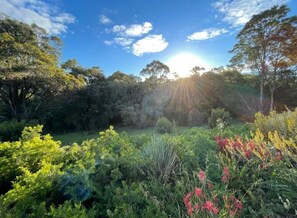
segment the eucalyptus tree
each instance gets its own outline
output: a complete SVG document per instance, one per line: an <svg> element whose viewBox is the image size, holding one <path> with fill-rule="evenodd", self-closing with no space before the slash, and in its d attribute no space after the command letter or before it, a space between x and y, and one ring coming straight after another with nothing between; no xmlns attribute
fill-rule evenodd
<svg viewBox="0 0 297 218"><path fill-rule="evenodd" d="M231 52L235 54L234 55L231 60L232 65L239 66L257 72L260 84L260 95L259 110L263 112L263 103L264 85L266 81L269 86L271 99L270 110L272 110L274 106L274 93L277 87L283 82L285 78L290 76L294 72L293 69L297 62L296 48L297 28L297 16L288 17L289 8L284 5L280 6L275 6L270 9L252 17L246 24L237 36L238 41Z"/></svg>
<svg viewBox="0 0 297 218"><path fill-rule="evenodd" d="M61 42L59 38L55 36L51 36L47 35L46 31L35 25L28 25L2 16L0 19L0 98L3 102L10 110L11 118L18 118L16 119L28 118L31 112L37 110L47 97L61 90L67 85L77 86L77 81L71 76L65 74L58 66L59 51L61 46Z"/></svg>
<svg viewBox="0 0 297 218"><path fill-rule="evenodd" d="M146 78L146 81L151 89L157 86L157 84L160 84L166 82L168 79L168 77L167 77L170 72L170 70L168 66L161 62L156 60L155 60L149 64L147 64L145 68L140 72L140 75Z"/></svg>

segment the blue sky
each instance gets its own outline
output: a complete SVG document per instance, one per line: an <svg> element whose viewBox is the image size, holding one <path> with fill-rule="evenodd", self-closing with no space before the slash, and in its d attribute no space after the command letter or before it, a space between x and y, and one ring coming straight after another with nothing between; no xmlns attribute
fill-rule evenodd
<svg viewBox="0 0 297 218"><path fill-rule="evenodd" d="M146 65L154 60L159 60L168 65L172 71L177 71L180 75L184 75L193 67L197 65L209 68L227 65L231 56L228 52L236 42L236 34L253 15L269 8L274 5L287 4L291 10L291 15L297 14L297 0L146 0L71 0L50 0L46 1L34 0L0 0L0 11L18 20L28 23L35 23L47 30L49 34L54 34L60 36L64 42L61 61L74 58L84 67L99 66L107 76L118 70L130 74L138 74Z"/></svg>

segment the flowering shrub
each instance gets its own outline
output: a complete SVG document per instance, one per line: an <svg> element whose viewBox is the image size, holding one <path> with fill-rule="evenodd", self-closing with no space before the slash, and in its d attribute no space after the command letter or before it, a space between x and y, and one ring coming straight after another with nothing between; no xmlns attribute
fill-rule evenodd
<svg viewBox="0 0 297 218"><path fill-rule="evenodd" d="M289 217L296 216L297 206L291 202L297 202L297 197L296 193L297 187L296 181L297 177L297 171L296 167L297 159L297 150L296 139L297 135L292 133L297 130L291 121L293 119L287 119L288 122L281 122L288 116L293 114L279 115L272 115L260 118L265 122L261 128L269 131L263 132L259 129L251 133L250 138L246 137L224 138L217 136L215 139L221 152L216 156L221 166L226 166L231 169L230 173L232 178L227 188L231 188L236 190L238 194L243 197L245 204L250 206L243 211L244 216L251 217ZM279 127L277 122L275 122L275 116L280 120ZM255 125L260 126L259 119ZM221 180L227 180L228 175L226 174L225 178ZM276 131L280 128L280 132Z"/></svg>
<svg viewBox="0 0 297 218"><path fill-rule="evenodd" d="M194 190L186 194L183 201L187 209L188 216L193 217L238 217L243 209L243 203L232 194L226 191L226 186L230 178L230 174L228 168L224 167L221 180L225 187L225 191L215 190L212 183L207 181L206 178L205 172L201 170L198 174L200 185L199 187L195 187Z"/></svg>
<svg viewBox="0 0 297 218"><path fill-rule="evenodd" d="M297 146L292 138L286 139L283 137L279 136L278 132L268 132L268 140L264 140L264 134L258 129L255 134L252 134L253 138L244 140L238 136L234 139L222 138L218 135L215 139L221 151L244 159L249 160L252 158L256 158L261 160L263 162L273 161L277 160L281 160L285 157L297 162L297 156L296 158L297 150Z"/></svg>
<svg viewBox="0 0 297 218"><path fill-rule="evenodd" d="M274 111L273 111L268 115L270 116L266 116L258 112L255 116L255 120L253 124L250 125L256 130L257 129L258 129L263 133L265 137L268 137L268 133L277 131L280 136L285 138L287 139L292 138L296 143L297 139L297 108L293 111L289 110L278 114Z"/></svg>

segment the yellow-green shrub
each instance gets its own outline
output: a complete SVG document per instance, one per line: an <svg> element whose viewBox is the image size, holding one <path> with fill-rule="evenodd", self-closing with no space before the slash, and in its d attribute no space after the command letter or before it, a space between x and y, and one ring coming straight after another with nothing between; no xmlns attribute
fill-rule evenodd
<svg viewBox="0 0 297 218"><path fill-rule="evenodd" d="M277 113L274 111L271 112L270 115L266 116L258 112L255 116L255 120L252 126L255 130L258 129L266 136L264 137L268 137L268 132L272 132L277 131L278 133L281 137L285 137L287 139L292 138L296 143L297 139L297 107L295 110L291 111L289 110L281 113Z"/></svg>

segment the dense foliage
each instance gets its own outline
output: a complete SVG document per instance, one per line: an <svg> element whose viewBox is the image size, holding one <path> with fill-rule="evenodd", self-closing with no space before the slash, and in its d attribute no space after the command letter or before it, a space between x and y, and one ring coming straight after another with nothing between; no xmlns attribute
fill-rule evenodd
<svg viewBox="0 0 297 218"><path fill-rule="evenodd" d="M158 118L165 117L178 125L191 126L198 126L207 124L208 118L212 119L211 111L215 108L225 108L233 118L243 121L251 121L255 113L260 109L265 115L271 110L283 111L285 107L292 108L297 107L296 96L296 30L296 16L288 17L289 9L285 6L273 8L253 17L238 35L238 42L234 47L233 52L232 67L219 67L207 71L201 66L194 67L187 78L178 78L177 74L174 79L170 79L174 73L170 71L169 67L157 60L147 64L139 74L143 78L117 71L108 77L96 66L88 68L81 66L74 58L59 64L59 58L61 47L61 40L55 36L50 36L43 30L35 25L29 25L16 21L4 16L0 18L0 122L14 119L20 122L24 119L28 121L35 120L44 126L46 130L53 132L84 130L89 131L118 124L142 128L156 125ZM210 123L211 128L217 125L215 120ZM251 74L244 74L246 66ZM258 70L258 75L252 74L253 70ZM9 127L9 122L2 125ZM260 88L260 104L258 97ZM262 40L264 44L259 45Z"/></svg>
<svg viewBox="0 0 297 218"><path fill-rule="evenodd" d="M215 128L216 127L220 129L224 128L228 125L230 124L230 113L224 109L222 108L215 108L217 109L212 109L211 112L210 116L208 120L208 123L211 128Z"/></svg>
<svg viewBox="0 0 297 218"><path fill-rule="evenodd" d="M247 126L217 130L207 130L200 128L193 128L182 134L130 137L125 134L120 135L110 128L100 134L97 139L88 140L79 145L64 146L58 141L54 141L50 135L41 135L42 126L26 127L18 141L0 143L1 198L0 211L1 217L67 217L71 216L82 217L175 217L179 216L200 217L242 217L262 216L277 217L288 217L296 215L296 184L297 174L296 165L297 161L296 130L292 126L296 118L296 110L280 114L271 114L268 118L258 115L252 128L257 129L250 134ZM271 125L267 134L260 131L259 121L265 119L269 120L277 119L280 115L288 118ZM287 127L287 131L278 132L279 125Z"/></svg>

